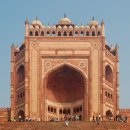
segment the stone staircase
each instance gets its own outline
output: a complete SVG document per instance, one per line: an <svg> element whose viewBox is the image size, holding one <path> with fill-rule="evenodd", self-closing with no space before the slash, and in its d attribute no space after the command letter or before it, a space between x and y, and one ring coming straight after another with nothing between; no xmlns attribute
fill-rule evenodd
<svg viewBox="0 0 130 130"><path fill-rule="evenodd" d="M89 122L77 121L73 121L75 122L70 122L68 127L65 126L64 122L9 122L1 123L0 126L0 130L130 130L130 123L114 122L100 122L100 124L98 125L94 122Z"/></svg>

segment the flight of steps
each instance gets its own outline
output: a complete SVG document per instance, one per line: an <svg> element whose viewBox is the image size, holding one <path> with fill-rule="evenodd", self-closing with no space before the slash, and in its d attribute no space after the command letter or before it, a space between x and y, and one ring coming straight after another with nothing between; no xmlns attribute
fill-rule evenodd
<svg viewBox="0 0 130 130"><path fill-rule="evenodd" d="M0 130L130 130L130 123L114 122L100 122L100 124L98 125L94 122L89 122L77 121L73 121L75 122L70 122L68 127L66 126L64 122L11 122L1 123L0 126Z"/></svg>

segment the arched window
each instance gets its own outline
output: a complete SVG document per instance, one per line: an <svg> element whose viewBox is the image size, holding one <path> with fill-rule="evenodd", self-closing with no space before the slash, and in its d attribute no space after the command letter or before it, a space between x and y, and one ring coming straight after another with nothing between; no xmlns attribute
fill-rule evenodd
<svg viewBox="0 0 130 130"><path fill-rule="evenodd" d="M63 36L67 36L67 32L65 31L64 30Z"/></svg>
<svg viewBox="0 0 130 130"><path fill-rule="evenodd" d="M41 36L44 36L44 31L41 31Z"/></svg>
<svg viewBox="0 0 130 130"><path fill-rule="evenodd" d="M20 110L17 114L17 119L18 117L19 121L23 121L25 118L25 114L23 110ZM19 118L20 117L22 118Z"/></svg>
<svg viewBox="0 0 130 130"><path fill-rule="evenodd" d="M47 32L47 36L50 36L50 32L48 30Z"/></svg>
<svg viewBox="0 0 130 130"><path fill-rule="evenodd" d="M110 98L110 93L108 93L108 98Z"/></svg>
<svg viewBox="0 0 130 130"><path fill-rule="evenodd" d="M62 109L61 110L60 108L59 113L62 114Z"/></svg>
<svg viewBox="0 0 130 130"><path fill-rule="evenodd" d="M53 108L51 106L51 112L53 112Z"/></svg>
<svg viewBox="0 0 130 130"><path fill-rule="evenodd" d="M92 35L93 36L95 36L95 32L93 30Z"/></svg>
<svg viewBox="0 0 130 130"><path fill-rule="evenodd" d="M58 35L59 36L61 36L61 32L59 30Z"/></svg>
<svg viewBox="0 0 130 130"><path fill-rule="evenodd" d="M75 31L75 36L78 36L78 31Z"/></svg>
<svg viewBox="0 0 130 130"><path fill-rule="evenodd" d="M113 117L113 115L111 111L109 110L107 111L106 112L106 118L109 119L109 117Z"/></svg>
<svg viewBox="0 0 130 130"><path fill-rule="evenodd" d="M90 35L88 30L86 33L86 36L89 36Z"/></svg>
<svg viewBox="0 0 130 130"><path fill-rule="evenodd" d="M33 36L33 32L31 31L30 30L29 36Z"/></svg>
<svg viewBox="0 0 130 130"><path fill-rule="evenodd" d="M107 91L105 91L105 95L107 98Z"/></svg>
<svg viewBox="0 0 130 130"><path fill-rule="evenodd" d="M24 97L23 96L21 92L20 94L20 98Z"/></svg>
<svg viewBox="0 0 130 130"><path fill-rule="evenodd" d="M105 69L105 78L108 82L112 83L113 81L113 73L111 68L108 64Z"/></svg>
<svg viewBox="0 0 130 130"><path fill-rule="evenodd" d="M69 33L69 36L72 36L73 34L71 30Z"/></svg>
<svg viewBox="0 0 130 130"><path fill-rule="evenodd" d="M70 109L68 109L67 112L67 114L70 114Z"/></svg>
<svg viewBox="0 0 130 130"><path fill-rule="evenodd" d="M66 109L64 109L63 112L63 114L66 114Z"/></svg>
<svg viewBox="0 0 130 130"><path fill-rule="evenodd" d="M50 107L48 105L48 110L50 113Z"/></svg>
<svg viewBox="0 0 130 130"><path fill-rule="evenodd" d="M81 36L84 36L84 32L82 30L81 32Z"/></svg>
<svg viewBox="0 0 130 130"><path fill-rule="evenodd" d="M21 65L18 70L17 73L17 85L25 80L25 70L23 65Z"/></svg>
<svg viewBox="0 0 130 130"><path fill-rule="evenodd" d="M80 106L80 112L82 112L82 106Z"/></svg>
<svg viewBox="0 0 130 130"><path fill-rule="evenodd" d="M38 31L36 31L35 34L35 36L38 36Z"/></svg>
<svg viewBox="0 0 130 130"><path fill-rule="evenodd" d="M52 31L52 36L55 36L55 31Z"/></svg>
<svg viewBox="0 0 130 130"><path fill-rule="evenodd" d="M99 36L101 36L101 32L99 30L97 34Z"/></svg>

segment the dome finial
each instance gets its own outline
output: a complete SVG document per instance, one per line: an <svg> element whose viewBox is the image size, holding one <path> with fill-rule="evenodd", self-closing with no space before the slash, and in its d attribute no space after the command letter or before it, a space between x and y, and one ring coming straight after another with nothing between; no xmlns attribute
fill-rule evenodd
<svg viewBox="0 0 130 130"><path fill-rule="evenodd" d="M94 15L92 18L93 22L94 20Z"/></svg>
<svg viewBox="0 0 130 130"><path fill-rule="evenodd" d="M36 20L38 20L38 17L36 15Z"/></svg>
<svg viewBox="0 0 130 130"><path fill-rule="evenodd" d="M64 12L64 18L66 18L66 14Z"/></svg>

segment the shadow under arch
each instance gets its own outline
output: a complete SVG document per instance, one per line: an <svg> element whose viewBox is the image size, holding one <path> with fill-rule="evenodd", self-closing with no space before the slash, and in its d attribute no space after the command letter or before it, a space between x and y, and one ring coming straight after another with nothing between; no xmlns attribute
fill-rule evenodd
<svg viewBox="0 0 130 130"><path fill-rule="evenodd" d="M107 110L106 113L106 118L109 119L111 117L113 117L113 112L112 114L111 110Z"/></svg>
<svg viewBox="0 0 130 130"><path fill-rule="evenodd" d="M17 120L20 121L24 121L25 117L25 112L22 110L20 110L17 114Z"/></svg>
<svg viewBox="0 0 130 130"><path fill-rule="evenodd" d="M86 94L87 92L87 75L79 68L71 64L67 63L63 63L61 64L56 66L47 71L43 77L43 93L45 97L45 100L47 100L58 103L69 103L73 104L75 102L83 100L83 106L84 114L86 113L86 109L87 105L88 104L86 100L87 96ZM46 111L45 112L46 114Z"/></svg>

